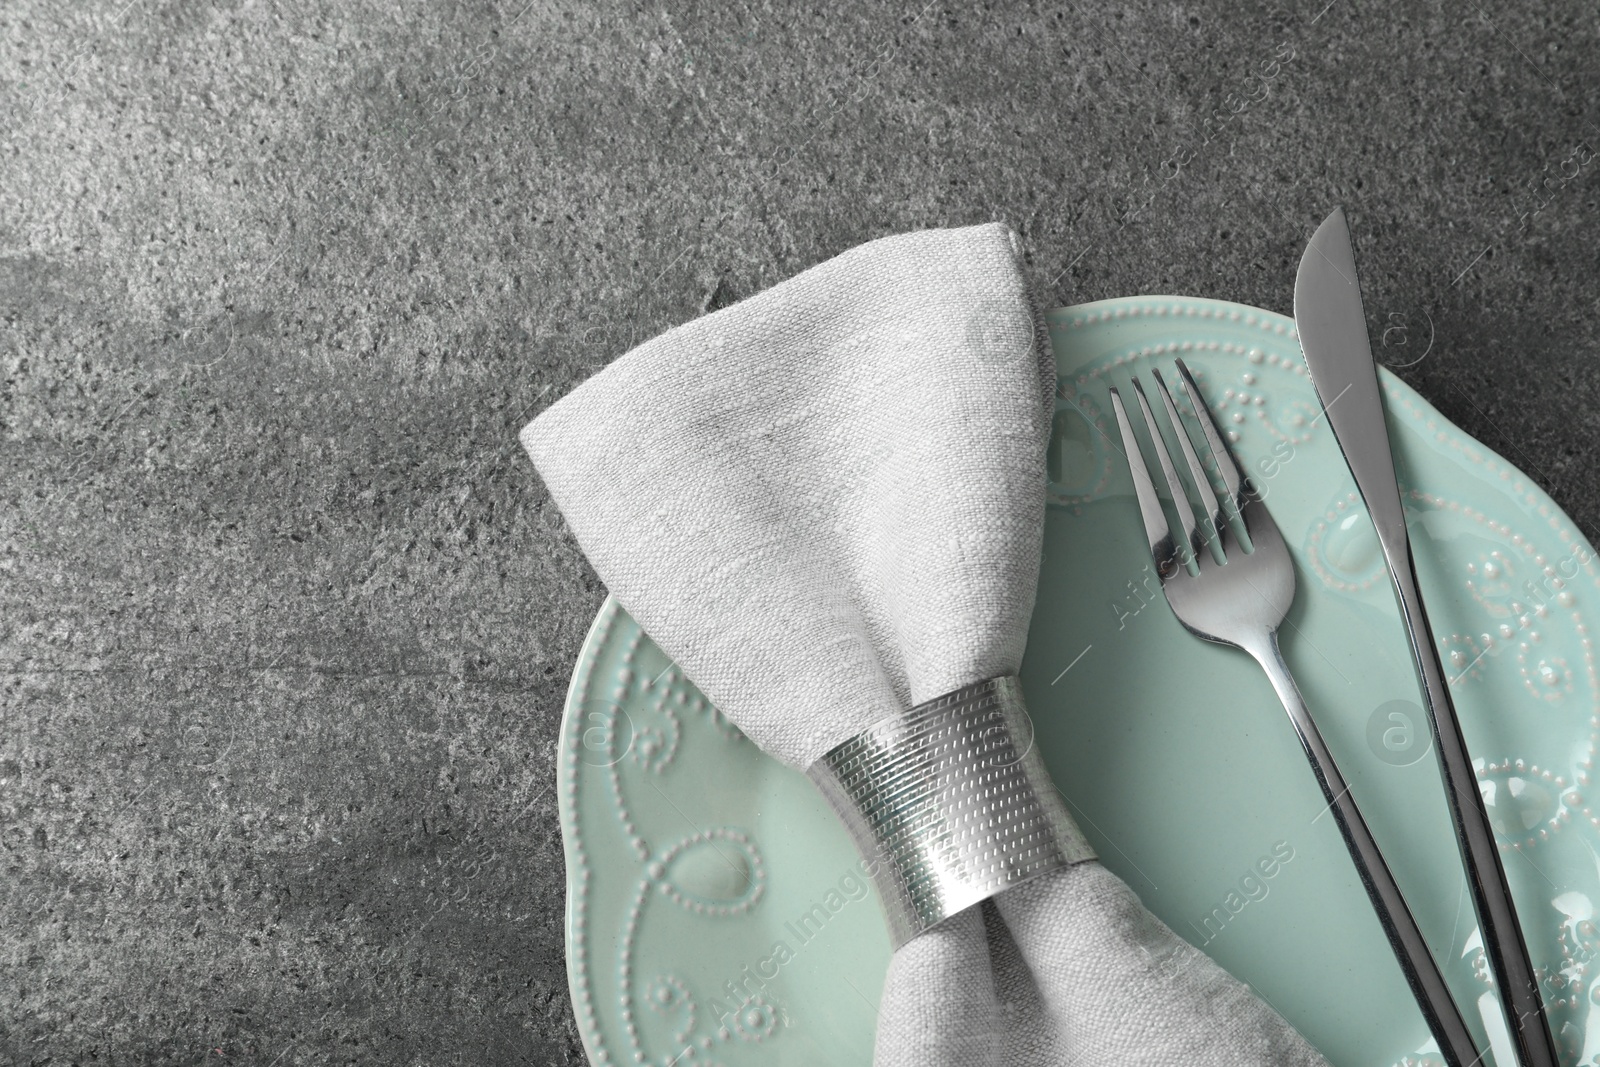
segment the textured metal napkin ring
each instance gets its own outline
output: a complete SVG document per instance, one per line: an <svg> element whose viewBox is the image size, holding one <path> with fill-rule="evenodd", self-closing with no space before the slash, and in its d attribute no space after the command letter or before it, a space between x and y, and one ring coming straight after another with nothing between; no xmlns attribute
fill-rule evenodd
<svg viewBox="0 0 1600 1067"><path fill-rule="evenodd" d="M895 949L938 922L1005 889L1096 855L1070 816L1035 747L1017 676L1008 675L964 687L919 705L903 715L881 721L829 751L806 771L845 823L879 891Z"/></svg>

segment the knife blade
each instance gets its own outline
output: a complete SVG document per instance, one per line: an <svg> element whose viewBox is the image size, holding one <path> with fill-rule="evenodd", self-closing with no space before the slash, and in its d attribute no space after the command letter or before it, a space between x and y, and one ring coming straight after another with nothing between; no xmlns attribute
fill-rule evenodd
<svg viewBox="0 0 1600 1067"><path fill-rule="evenodd" d="M1420 594L1385 419L1377 368L1371 349L1348 226L1341 206L1321 224L1302 255L1295 286L1294 315L1301 348L1315 389L1377 533L1406 628L1454 826L1481 932L1521 1067L1559 1067L1558 1056L1492 830Z"/></svg>

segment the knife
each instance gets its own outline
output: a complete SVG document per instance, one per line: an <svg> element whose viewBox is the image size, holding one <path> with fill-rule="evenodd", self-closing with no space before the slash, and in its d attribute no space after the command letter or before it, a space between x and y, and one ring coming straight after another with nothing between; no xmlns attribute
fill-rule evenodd
<svg viewBox="0 0 1600 1067"><path fill-rule="evenodd" d="M1408 633L1413 660L1422 682L1425 707L1481 932L1521 1067L1559 1067L1559 1060L1491 826L1420 595L1357 277L1350 235L1341 206L1321 224L1302 256L1295 284L1294 311L1297 332L1310 377L1375 528Z"/></svg>

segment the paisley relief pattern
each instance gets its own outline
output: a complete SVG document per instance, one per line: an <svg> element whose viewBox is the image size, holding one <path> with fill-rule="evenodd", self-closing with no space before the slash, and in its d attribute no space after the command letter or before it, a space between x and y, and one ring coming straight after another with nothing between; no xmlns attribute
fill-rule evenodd
<svg viewBox="0 0 1600 1067"><path fill-rule="evenodd" d="M579 1025L594 1064L713 1065L752 1062L738 1051L784 1038L786 1012L763 995L697 987L684 974L640 965L640 931L671 922L732 923L760 908L768 885L762 848L747 828L714 824L662 837L639 804L674 803L676 759L687 738L753 754L750 742L695 689L612 600L596 619L573 679L562 743L562 822L569 868L569 970ZM1571 524L1526 477L1416 404L1408 390L1386 383L1391 418L1419 430L1519 503L1515 512L1490 516L1452 492L1409 489L1405 503L1415 531L1421 523L1446 556L1463 610L1438 613L1456 625L1436 634L1458 697L1515 694L1504 714L1528 717L1514 749L1477 760L1479 780L1505 854L1521 854L1540 865L1547 850L1564 849L1545 913L1524 921L1544 924L1559 949L1559 964L1541 969L1543 992L1569 1064L1600 1065L1600 801L1592 782L1600 737L1600 678L1584 604L1600 596L1600 577L1592 552ZM1119 323L1156 323L1168 339L1114 347L1102 358L1059 379L1048 454L1048 502L1073 514L1108 494L1121 473L1120 439L1103 399L1111 377L1193 356L1197 380L1230 440L1264 459L1248 472L1260 488L1316 433L1321 408L1313 404L1292 321L1239 305L1146 297L1054 313L1051 330L1114 339ZM1341 487L1298 538L1309 582L1341 595L1374 594L1388 588L1383 560L1359 496ZM578 812L581 796L604 807L626 845L591 865ZM596 876L633 886L621 914L590 914L591 884ZM1481 946L1470 938L1458 963L1492 988ZM618 1002L599 1002L597 974L613 968ZM1395 1067L1443 1067L1424 1050L1395 1061ZM608 1045L601 1035L621 1030L622 1040Z"/></svg>
<svg viewBox="0 0 1600 1067"><path fill-rule="evenodd" d="M1567 518L1519 471L1474 442L1447 431L1400 389L1387 388L1387 402L1442 445L1520 501L1522 512L1513 526L1452 497L1411 490L1407 505L1441 515L1487 548L1460 564L1459 582L1478 612L1473 632L1445 634L1441 643L1450 667L1472 666L1451 680L1458 692L1516 677L1521 696L1502 713L1533 718L1536 728L1516 731L1523 744L1540 747L1492 754L1479 762L1479 779L1503 852L1521 852L1539 870L1587 869L1588 877L1549 887L1561 963L1540 969L1541 990L1566 1063L1600 1064L1600 984L1596 984L1596 903L1600 901L1600 811L1590 788L1600 744L1600 678L1583 598L1596 596L1600 583L1593 552ZM1480 945L1473 952L1476 970L1486 990L1490 983ZM1563 836L1581 830L1579 838L1563 846ZM1563 855L1546 857L1545 851L1560 846ZM1578 855L1579 863L1561 861Z"/></svg>
<svg viewBox="0 0 1600 1067"><path fill-rule="evenodd" d="M635 807L634 796L670 801L674 763L686 729L733 749L750 746L744 735L702 697L674 663L649 672L641 669L643 661L661 655L634 621L609 599L595 624L574 678L563 745L563 827L569 862L569 968L577 1013L594 1063L716 1066L715 1049L730 1042L763 1042L779 1033L779 1011L760 993L739 998L720 1019L706 1007L722 990L697 991L680 975L641 968L636 960L642 927L673 921L662 909L708 920L741 915L759 906L767 881L761 851L746 830L731 825L710 826L664 841L652 839ZM630 905L622 916L589 916L590 862L571 813L577 810L579 789L593 791L600 780L613 817L637 863ZM610 1006L596 1007L593 968L606 965L587 939L591 930L618 931L614 959L620 1001L613 1011L627 1042L627 1050L613 1050L600 1041L599 1014L612 1015ZM613 879L621 873L608 863L605 876ZM590 695L599 689L607 693L602 700Z"/></svg>

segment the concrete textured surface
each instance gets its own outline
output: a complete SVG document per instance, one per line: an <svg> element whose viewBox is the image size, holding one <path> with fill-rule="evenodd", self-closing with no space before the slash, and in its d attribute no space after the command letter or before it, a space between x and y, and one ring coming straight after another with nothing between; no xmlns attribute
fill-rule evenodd
<svg viewBox="0 0 1600 1067"><path fill-rule="evenodd" d="M559 707L583 633L605 594L514 439L521 424L634 343L875 236L1003 218L1025 237L1032 285L1048 305L1163 291L1226 298L1287 312L1302 242L1336 201L1350 212L1371 315L1406 378L1450 418L1532 474L1594 539L1600 532L1600 374L1600 8L1591 3L1149 0L1104 5L847 2L812 4L425 3L113 0L65 4L15 0L0 7L0 942L0 1064L567 1064L585 1060L566 994L562 936L563 870L552 785Z"/></svg>

